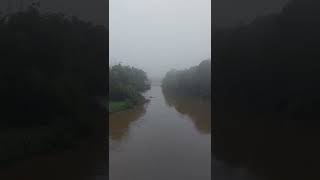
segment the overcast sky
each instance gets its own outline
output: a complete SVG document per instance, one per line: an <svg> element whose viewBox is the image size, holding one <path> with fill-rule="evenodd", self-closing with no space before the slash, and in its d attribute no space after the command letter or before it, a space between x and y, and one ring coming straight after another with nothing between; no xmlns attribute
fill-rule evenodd
<svg viewBox="0 0 320 180"><path fill-rule="evenodd" d="M110 59L109 63L121 62L122 64L134 66L143 69L151 77L162 77L169 70L173 68L182 69L198 64L203 60L211 57L211 0L109 0L109 15Z"/></svg>

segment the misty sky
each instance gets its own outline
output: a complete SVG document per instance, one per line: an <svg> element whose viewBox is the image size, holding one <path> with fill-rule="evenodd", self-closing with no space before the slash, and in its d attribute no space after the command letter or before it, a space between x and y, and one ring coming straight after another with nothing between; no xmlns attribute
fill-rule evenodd
<svg viewBox="0 0 320 180"><path fill-rule="evenodd" d="M123 64L137 67L143 69L152 78L162 77L168 71L173 68L182 69L199 64L203 60L211 57L211 0L109 0L109 13L110 43L110 59L109 63L121 62Z"/></svg>

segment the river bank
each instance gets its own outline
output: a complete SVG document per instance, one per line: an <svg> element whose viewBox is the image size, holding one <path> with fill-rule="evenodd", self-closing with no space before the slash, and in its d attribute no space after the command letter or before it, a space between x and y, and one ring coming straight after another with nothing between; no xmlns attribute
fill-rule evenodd
<svg viewBox="0 0 320 180"><path fill-rule="evenodd" d="M211 113L210 102L197 98L181 98L164 94L160 85L152 85L151 89L142 94L151 101L143 105L138 105L129 110L109 114L109 179L116 180L147 180L151 179L156 180L177 180L181 179L186 180L211 180Z"/></svg>
<svg viewBox="0 0 320 180"><path fill-rule="evenodd" d="M118 101L109 101L108 104L108 112L111 113L127 110L132 108L138 105L139 105L143 104L149 101L149 99L147 99L143 96L141 94L138 99L134 101L130 100Z"/></svg>

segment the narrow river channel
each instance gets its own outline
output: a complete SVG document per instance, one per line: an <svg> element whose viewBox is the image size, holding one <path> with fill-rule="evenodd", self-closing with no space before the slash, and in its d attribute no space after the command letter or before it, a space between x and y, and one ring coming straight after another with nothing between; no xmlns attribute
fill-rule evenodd
<svg viewBox="0 0 320 180"><path fill-rule="evenodd" d="M110 114L109 119L109 141L109 167L108 164L107 140L101 143L85 143L77 148L57 153L46 154L19 162L0 169L0 180L6 180L29 179L38 180L55 180L59 179L64 180L154 180L208 180L212 178L216 180L256 180L259 178L253 178L247 169L232 167L224 162L218 161L211 153L211 106L210 100L189 97L175 96L164 93L159 85L153 85L151 89L143 95L151 101L129 110Z"/></svg>
<svg viewBox="0 0 320 180"><path fill-rule="evenodd" d="M151 100L147 103L127 111L120 112L109 115L109 180L193 180L207 180L211 179L211 102L208 100L203 100L196 98L189 98L165 95L159 85L153 85L151 89L143 95Z"/></svg>

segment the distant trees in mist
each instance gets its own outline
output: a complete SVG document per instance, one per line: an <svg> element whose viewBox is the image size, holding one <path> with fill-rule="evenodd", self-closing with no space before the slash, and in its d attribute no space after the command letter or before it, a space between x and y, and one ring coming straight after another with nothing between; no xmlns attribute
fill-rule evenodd
<svg viewBox="0 0 320 180"><path fill-rule="evenodd" d="M203 60L199 65L188 68L190 69L182 70L172 70L166 73L165 77L162 81L162 86L164 90L174 92L181 94L191 95L198 96L207 97L211 97L211 60Z"/></svg>

